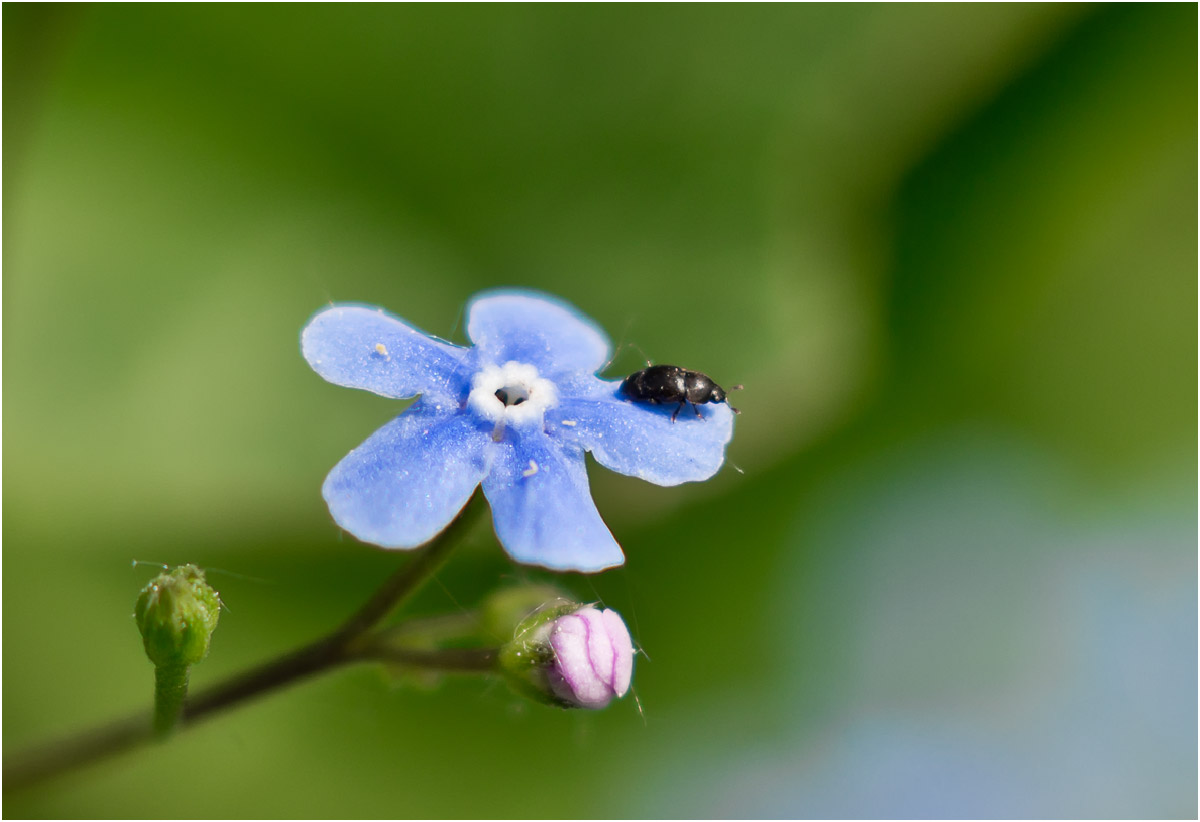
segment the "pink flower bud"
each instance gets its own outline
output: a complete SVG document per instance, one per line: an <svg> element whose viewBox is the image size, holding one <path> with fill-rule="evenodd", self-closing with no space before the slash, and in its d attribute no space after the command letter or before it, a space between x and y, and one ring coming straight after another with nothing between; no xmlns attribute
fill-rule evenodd
<svg viewBox="0 0 1200 822"><path fill-rule="evenodd" d="M613 610L601 610L588 606L558 618L550 627L548 639L554 658L547 675L548 684L556 697L564 704L591 709L604 708L614 697L620 698L628 691L632 675L633 653L631 637L621 617Z"/></svg>

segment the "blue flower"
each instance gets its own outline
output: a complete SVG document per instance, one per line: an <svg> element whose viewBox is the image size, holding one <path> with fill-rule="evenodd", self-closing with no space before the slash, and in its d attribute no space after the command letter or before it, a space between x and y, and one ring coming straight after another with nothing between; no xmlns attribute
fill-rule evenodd
<svg viewBox="0 0 1200 822"><path fill-rule="evenodd" d="M508 553L518 561L560 570L591 572L622 564L625 557L591 500L583 452L588 451L608 469L666 486L707 479L720 468L732 430L732 413L723 402L699 406L701 418L685 413L672 423L672 407L633 402L619 391L620 383L595 376L608 360L610 347L606 334L569 304L539 293L505 290L477 294L468 306L467 332L475 347L463 348L426 334L376 307L338 304L316 313L301 334L302 353L315 371L330 382L398 399L421 395L416 402L342 459L328 475L322 490L335 522L361 540L388 548L412 548L427 542L449 524L480 483L491 507L495 532Z"/></svg>

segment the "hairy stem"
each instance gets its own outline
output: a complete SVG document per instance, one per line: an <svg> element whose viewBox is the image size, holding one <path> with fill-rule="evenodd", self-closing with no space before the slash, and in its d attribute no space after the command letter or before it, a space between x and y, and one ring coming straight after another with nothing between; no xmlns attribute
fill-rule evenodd
<svg viewBox="0 0 1200 822"><path fill-rule="evenodd" d="M155 668L154 732L161 738L168 737L181 713L187 692L189 666L185 664L162 665Z"/></svg>
<svg viewBox="0 0 1200 822"><path fill-rule="evenodd" d="M477 517L483 504L479 491L441 534L418 550L402 568L390 577L357 612L330 634L296 650L183 698L186 688L186 670L179 701L160 700L157 691L154 714L142 713L77 734L46 746L4 758L4 787L5 791L28 786L152 741L163 724L170 728L177 716L179 730L221 711L292 684L317 673L325 672L351 662L390 661L443 672L485 672L491 669L490 651L451 649L440 651L412 651L382 648L363 638L435 573Z"/></svg>

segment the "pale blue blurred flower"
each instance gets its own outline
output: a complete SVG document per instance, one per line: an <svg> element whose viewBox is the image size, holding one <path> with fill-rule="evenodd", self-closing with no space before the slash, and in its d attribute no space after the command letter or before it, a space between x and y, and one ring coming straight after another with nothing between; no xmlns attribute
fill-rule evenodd
<svg viewBox="0 0 1200 822"><path fill-rule="evenodd" d="M726 403L700 405L698 418L685 415L672 423L670 407L632 402L618 391L620 383L595 376L608 360L610 347L606 334L569 304L540 293L504 290L477 294L468 307L467 332L475 347L465 349L426 334L373 306L335 305L316 313L301 334L302 352L312 367L328 381L398 399L420 395L420 399L346 456L328 475L322 492L337 523L359 539L388 548L413 548L431 539L451 521L480 483L492 508L494 528L501 543L515 560L555 569L591 572L622 564L625 557L590 499L583 451L612 470L665 486L710 478L720 468L732 430L732 415Z"/></svg>

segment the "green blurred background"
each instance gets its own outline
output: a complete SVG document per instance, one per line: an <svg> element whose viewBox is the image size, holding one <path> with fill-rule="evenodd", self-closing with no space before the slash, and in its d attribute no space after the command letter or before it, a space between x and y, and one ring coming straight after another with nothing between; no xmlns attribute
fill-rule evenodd
<svg viewBox="0 0 1200 822"><path fill-rule="evenodd" d="M394 402L324 384L298 355L298 330L328 300L379 303L430 332L461 339L461 308L475 290L505 284L561 294L646 355L746 384L728 468L707 484L664 489L592 469L594 497L629 558L623 569L564 580L577 595L621 610L642 647L632 698L593 715L521 704L500 685L461 679L421 692L364 668L329 675L229 713L176 739L4 798L6 817L1196 816L1197 16L1196 6L6 6L3 10L4 759L27 745L148 706L152 675L129 614L154 562L203 564L229 607L193 684L206 684L326 631L404 559L338 533L318 492L328 468L398 410ZM412 607L420 614L470 607L497 582L547 577L511 564L483 528ZM634 371L641 356L628 346L609 373Z"/></svg>

